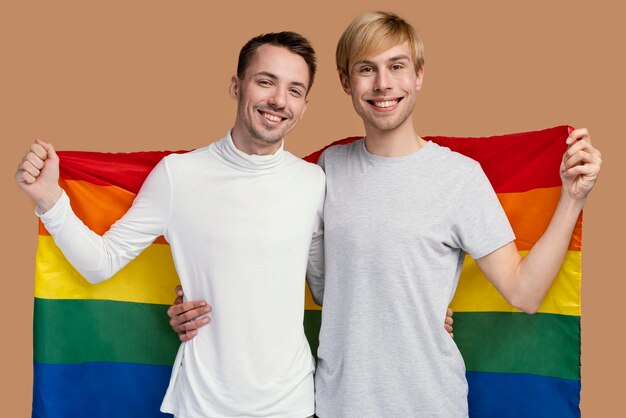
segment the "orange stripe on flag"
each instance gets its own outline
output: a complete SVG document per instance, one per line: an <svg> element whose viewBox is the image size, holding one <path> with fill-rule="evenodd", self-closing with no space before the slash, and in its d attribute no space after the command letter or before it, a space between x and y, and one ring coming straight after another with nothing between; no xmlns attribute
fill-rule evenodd
<svg viewBox="0 0 626 418"><path fill-rule="evenodd" d="M516 244L519 251L529 250L541 236L547 227L558 204L561 187L553 187L551 188L543 188L517 193L499 193L498 197L516 234ZM582 224L582 215L578 220L568 249L571 251L581 251Z"/></svg>
<svg viewBox="0 0 626 418"><path fill-rule="evenodd" d="M516 234L516 245L520 251L529 250L544 232L550 221L557 205L560 195L560 187L536 189L518 193L499 193L498 197ZM112 224L124 214L133 202L135 194L115 186L101 186L80 180L60 180L61 184L70 198L74 210L79 218L91 229L100 234L106 232ZM569 251L580 251L582 234L582 215L578 221L572 236L569 247ZM40 235L49 235L40 222ZM154 243L166 243L163 237L159 237Z"/></svg>
<svg viewBox="0 0 626 418"><path fill-rule="evenodd" d="M68 180L60 179L59 183L68 195L73 209L76 214L90 229L99 234L104 234L116 220L122 217L131 205L136 195L130 192L116 186L99 186L83 180ZM41 222L39 222L39 235L49 236L49 232L45 228ZM167 244L163 237L158 237L154 243Z"/></svg>

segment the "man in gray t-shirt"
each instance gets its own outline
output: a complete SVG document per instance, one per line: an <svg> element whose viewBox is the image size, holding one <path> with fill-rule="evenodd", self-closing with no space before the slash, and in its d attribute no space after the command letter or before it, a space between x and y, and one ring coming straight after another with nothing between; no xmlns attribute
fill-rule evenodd
<svg viewBox="0 0 626 418"><path fill-rule="evenodd" d="M351 96L354 109L363 120L366 137L351 144L331 147L324 152L319 163L326 170L327 192L324 210L325 234L325 274L308 274L314 298L324 305L316 377L316 414L320 417L467 417L467 386L463 362L458 349L441 325L448 305L454 295L465 253L472 255L480 269L511 305L530 313L537 311L563 261L575 223L600 171L601 157L585 129L572 131L566 141L568 147L561 166L563 192L550 225L524 259L519 256L513 234L495 194L477 162L418 137L412 119L416 98L423 81L423 44L411 25L391 13L371 12L354 19L338 42L336 57L342 88ZM191 304L173 312L189 311L171 321L178 325L194 315ZM198 326L193 322L177 330L181 332Z"/></svg>
<svg viewBox="0 0 626 418"><path fill-rule="evenodd" d="M318 289L324 281L324 294L313 295L324 303L316 377L316 414L320 417L467 417L467 388L464 365L455 343L439 326L456 288L465 253L470 253L486 276L512 305L530 313L536 311L559 269L580 211L597 177L601 163L600 153L592 147L586 129L573 131L567 140L568 148L561 167L563 194L549 227L524 259L519 256L511 229L494 192L478 163L417 136L411 117L423 79L423 44L413 28L398 15L373 11L355 19L339 39L336 56L342 88L351 96L354 109L363 120L366 137L350 144L331 147L324 152L319 162L326 171L327 193L324 210L326 267L325 278L311 278Z"/></svg>

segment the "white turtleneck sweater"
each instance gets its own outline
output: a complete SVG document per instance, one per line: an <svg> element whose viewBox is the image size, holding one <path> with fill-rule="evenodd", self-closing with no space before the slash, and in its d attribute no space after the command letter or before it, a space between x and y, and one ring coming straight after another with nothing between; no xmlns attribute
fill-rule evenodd
<svg viewBox="0 0 626 418"><path fill-rule="evenodd" d="M200 330L194 339L180 346L161 410L179 417L305 417L314 414L313 359L303 329L304 280L310 251L312 269L321 270L322 213L325 187L322 168L305 162L280 148L275 154L268 156L248 155L236 149L229 133L219 141L190 153L168 155L151 172L128 212L102 236L93 233L73 213L66 194L41 219L57 244L76 269L92 283L108 279L162 234L170 244L175 265L188 300L205 299L213 306L212 322Z"/></svg>

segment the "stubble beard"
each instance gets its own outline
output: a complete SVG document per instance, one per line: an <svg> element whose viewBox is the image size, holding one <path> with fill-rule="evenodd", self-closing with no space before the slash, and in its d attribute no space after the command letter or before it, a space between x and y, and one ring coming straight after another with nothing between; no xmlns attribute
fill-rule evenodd
<svg viewBox="0 0 626 418"><path fill-rule="evenodd" d="M259 114L259 110L267 110L265 106L255 106L252 111L252 115L248 118L246 118L245 123L246 128L251 137L254 141L264 145L274 145L282 141L286 135L293 127L293 125L283 126L261 126L253 122L253 118ZM286 115L290 118L292 115ZM283 122L289 122L289 119ZM261 119L264 116L260 115Z"/></svg>
<svg viewBox="0 0 626 418"><path fill-rule="evenodd" d="M281 141L284 137L281 132L272 132L272 130L260 129L254 124L247 121L246 123L248 132L253 139L257 142L261 143L265 145L273 145Z"/></svg>

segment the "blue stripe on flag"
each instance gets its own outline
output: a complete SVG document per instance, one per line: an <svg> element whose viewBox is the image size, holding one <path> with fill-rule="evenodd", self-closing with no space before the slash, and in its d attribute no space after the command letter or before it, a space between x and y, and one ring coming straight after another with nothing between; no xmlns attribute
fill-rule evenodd
<svg viewBox="0 0 626 418"><path fill-rule="evenodd" d="M70 364L48 364L34 363L33 411L32 416L37 418L102 417L130 418L171 417L171 415L161 413L159 409L168 384L171 372L171 366L150 365L127 363L92 363Z"/></svg>
<svg viewBox="0 0 626 418"><path fill-rule="evenodd" d="M581 384L579 380L571 380L525 374L516 374L473 372L467 372L467 378L469 386L469 412L471 418L504 417L531 417L535 418L548 417L552 418L569 417L580 417L579 405Z"/></svg>

